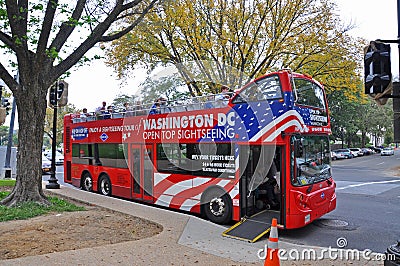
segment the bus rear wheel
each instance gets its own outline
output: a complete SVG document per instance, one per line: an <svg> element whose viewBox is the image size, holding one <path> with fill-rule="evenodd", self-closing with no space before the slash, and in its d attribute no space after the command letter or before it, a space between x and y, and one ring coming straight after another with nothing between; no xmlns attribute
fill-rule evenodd
<svg viewBox="0 0 400 266"><path fill-rule="evenodd" d="M93 189L93 185L92 178L89 173L85 173L82 178L82 188L83 190L91 192Z"/></svg>
<svg viewBox="0 0 400 266"><path fill-rule="evenodd" d="M100 177L99 184L99 190L101 194L107 196L111 196L111 182L108 176L103 175L103 176Z"/></svg>
<svg viewBox="0 0 400 266"><path fill-rule="evenodd" d="M213 222L221 224L225 224L231 221L232 211L232 204L229 196L223 191L219 189L211 189L213 190L206 191L203 200L203 209L204 213L209 220Z"/></svg>

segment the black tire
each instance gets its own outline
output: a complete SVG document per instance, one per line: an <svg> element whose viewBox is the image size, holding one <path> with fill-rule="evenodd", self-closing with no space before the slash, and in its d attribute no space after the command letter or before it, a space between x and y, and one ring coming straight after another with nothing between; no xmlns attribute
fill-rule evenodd
<svg viewBox="0 0 400 266"><path fill-rule="evenodd" d="M90 191L89 192L93 191L93 183L91 175L89 173L85 173L82 178L81 185L82 189L86 191Z"/></svg>
<svg viewBox="0 0 400 266"><path fill-rule="evenodd" d="M231 200L229 195L225 192L220 189L212 189L206 191L203 197L202 204L203 210L206 217L211 221L215 223L221 224L225 224L231 222L232 213L232 209L233 209Z"/></svg>
<svg viewBox="0 0 400 266"><path fill-rule="evenodd" d="M98 189L99 192L103 195L107 196L111 196L111 182L108 176L104 175L102 175L99 180Z"/></svg>

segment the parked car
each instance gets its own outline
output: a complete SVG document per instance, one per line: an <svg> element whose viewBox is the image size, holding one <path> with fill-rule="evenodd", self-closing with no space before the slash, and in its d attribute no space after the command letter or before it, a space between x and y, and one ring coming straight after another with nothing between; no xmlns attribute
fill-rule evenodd
<svg viewBox="0 0 400 266"><path fill-rule="evenodd" d="M51 170L51 161L49 160L43 155L42 158L42 174L46 174L50 172Z"/></svg>
<svg viewBox="0 0 400 266"><path fill-rule="evenodd" d="M354 157L364 156L364 155L363 151L359 148L349 148L349 150L356 156Z"/></svg>
<svg viewBox="0 0 400 266"><path fill-rule="evenodd" d="M354 156L350 150L348 149L338 149L333 151L336 153L340 153L347 159L353 158Z"/></svg>
<svg viewBox="0 0 400 266"><path fill-rule="evenodd" d="M386 156L394 155L394 150L391 148L385 148L381 150L381 156L385 156L388 155Z"/></svg>
<svg viewBox="0 0 400 266"><path fill-rule="evenodd" d="M342 153L338 153L334 151L331 151L331 156L332 160L343 159L345 159L346 158L344 154Z"/></svg>
<svg viewBox="0 0 400 266"><path fill-rule="evenodd" d="M372 151L373 149L375 153L380 153L381 152L381 148L377 147L371 147Z"/></svg>
<svg viewBox="0 0 400 266"><path fill-rule="evenodd" d="M62 165L64 162L64 157L60 152L56 151L55 164L58 165ZM47 152L45 155L51 162L52 159L52 154L51 152Z"/></svg>
<svg viewBox="0 0 400 266"><path fill-rule="evenodd" d="M361 148L361 149L365 156L366 155L371 155L375 153L375 151L370 148Z"/></svg>

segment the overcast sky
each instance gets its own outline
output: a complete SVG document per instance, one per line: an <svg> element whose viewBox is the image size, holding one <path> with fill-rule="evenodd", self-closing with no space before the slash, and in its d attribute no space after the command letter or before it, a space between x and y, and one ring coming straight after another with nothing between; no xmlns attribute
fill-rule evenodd
<svg viewBox="0 0 400 266"><path fill-rule="evenodd" d="M397 1L393 0L384 0L376 1L368 0L364 1L360 0L336 0L339 8L339 13L344 21L352 22L356 25L355 29L351 31L352 35L362 37L370 41L378 39L387 40L396 40L398 36L397 17ZM399 76L399 57L398 53L399 49L397 44L391 44L391 52L392 72L393 76Z"/></svg>

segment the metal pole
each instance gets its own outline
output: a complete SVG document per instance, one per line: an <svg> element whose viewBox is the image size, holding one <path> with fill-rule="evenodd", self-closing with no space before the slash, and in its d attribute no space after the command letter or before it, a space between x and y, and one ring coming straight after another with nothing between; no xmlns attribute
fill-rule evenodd
<svg viewBox="0 0 400 266"><path fill-rule="evenodd" d="M344 131L342 127L340 131L341 131L341 147L343 150L344 146Z"/></svg>
<svg viewBox="0 0 400 266"><path fill-rule="evenodd" d="M56 104L53 108L54 112L53 117L53 125L52 132L53 136L52 141L52 152L51 171L51 175L49 180L47 181L49 182L46 186L47 189L58 189L61 187L60 186L56 177L56 167L55 162L56 158L56 137L57 131L56 133L57 119L57 102Z"/></svg>
<svg viewBox="0 0 400 266"><path fill-rule="evenodd" d="M399 59L400 59L400 0L397 0L397 11L398 29L397 39L398 43ZM400 60L399 61L399 78L400 76Z"/></svg>
<svg viewBox="0 0 400 266"><path fill-rule="evenodd" d="M14 97L13 101L11 115L10 120L10 124L8 137L8 141L7 145L5 163L4 167L5 173L5 178L10 178L12 177L10 161L11 157L12 140L13 134L15 116L16 108L16 101ZM19 82L19 73L16 73L18 74L14 77L18 84Z"/></svg>
<svg viewBox="0 0 400 266"><path fill-rule="evenodd" d="M12 109L10 121L10 125L8 139L6 155L5 164L4 166L5 170L5 178L11 178L11 169L10 160L11 156L12 140L13 136L14 122L15 118L16 102L14 98L13 100Z"/></svg>

